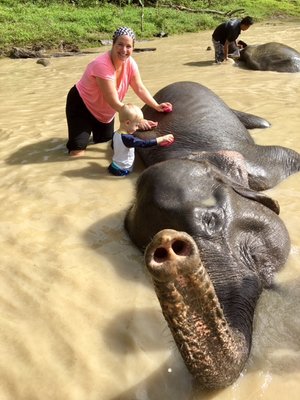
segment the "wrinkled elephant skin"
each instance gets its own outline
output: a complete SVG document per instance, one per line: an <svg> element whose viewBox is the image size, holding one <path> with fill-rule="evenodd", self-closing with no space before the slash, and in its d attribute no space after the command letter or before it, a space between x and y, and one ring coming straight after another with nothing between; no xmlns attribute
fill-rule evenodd
<svg viewBox="0 0 300 400"><path fill-rule="evenodd" d="M249 45L244 49L240 51L239 61L241 61L246 68L254 70L267 71L287 72L289 73L300 72L300 53L296 50L284 44L275 42L271 42L259 45Z"/></svg>
<svg viewBox="0 0 300 400"><path fill-rule="evenodd" d="M169 147L138 148L137 152L147 166L167 159L176 158L186 158L198 161L208 160L221 170L225 174L243 185L256 190L265 190L271 188L290 175L300 170L300 155L293 150L279 146L260 146L255 144L253 139L247 129L269 127L269 123L265 120L251 114L230 109L220 98L209 89L202 85L194 82L177 82L167 86L159 91L155 96L158 103L165 101L171 102L173 106L173 111L169 113L160 113L147 106L143 107L144 117L150 120L158 121L158 127L152 131L136 133L139 137L147 138L160 136L172 132L176 141Z"/></svg>
<svg viewBox="0 0 300 400"><path fill-rule="evenodd" d="M140 150L139 154L147 167L137 180L135 199L125 217L125 227L132 241L145 255L145 263L150 273L163 313L187 368L201 387L211 389L226 387L239 377L247 361L251 347L253 319L257 302L263 289L272 287L275 274L285 265L290 249L289 235L279 216L279 204L259 191L273 186L291 174L299 171L300 157L296 151L278 146L258 146L254 142L246 128L269 126L267 122L256 116L232 110L217 96L204 86L191 82L180 82L169 85L155 95L158 102L169 101L174 106L171 113L159 113L145 106L144 111L145 118L159 121L158 127L154 131L137 133L143 137L156 137L168 133L174 133L175 143L167 148L157 146Z"/></svg>
<svg viewBox="0 0 300 400"><path fill-rule="evenodd" d="M278 209L276 205L270 198L239 186L220 174L219 170L207 162L198 162L181 159L173 159L156 164L146 169L138 179L135 202L128 212L125 221L125 227L131 239L145 254L145 263L152 276L154 287L164 315L178 348L189 371L201 387L212 389L228 386L238 378L247 360L251 346L253 316L256 304L263 288L272 286L274 274L283 266L288 256L290 246L289 237L284 225L276 213Z"/></svg>

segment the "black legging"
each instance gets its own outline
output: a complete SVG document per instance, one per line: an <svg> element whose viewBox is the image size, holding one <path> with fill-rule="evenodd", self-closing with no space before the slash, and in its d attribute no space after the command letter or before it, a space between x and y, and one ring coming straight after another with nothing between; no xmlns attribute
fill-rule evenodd
<svg viewBox="0 0 300 400"><path fill-rule="evenodd" d="M93 133L93 139L94 143L106 142L112 139L114 128L114 119L109 123L102 123L95 118L86 107L75 85L70 90L67 96L66 107L66 113L68 128L68 135L69 139L66 145L69 151L74 150L84 150L87 146L91 133Z"/></svg>

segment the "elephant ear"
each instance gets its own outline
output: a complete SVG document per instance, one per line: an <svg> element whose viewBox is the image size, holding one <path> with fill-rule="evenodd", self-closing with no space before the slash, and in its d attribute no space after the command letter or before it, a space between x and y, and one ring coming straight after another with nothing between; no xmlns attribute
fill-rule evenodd
<svg viewBox="0 0 300 400"><path fill-rule="evenodd" d="M257 192L248 188L243 187L239 185L238 185L233 184L232 187L235 192L246 198L259 202L273 211L278 215L279 215L280 211L280 207L278 202L275 200L265 195L260 192Z"/></svg>
<svg viewBox="0 0 300 400"><path fill-rule="evenodd" d="M237 171L237 173L231 173L231 176L223 173L218 166L213 163L210 168L214 171L214 175L218 178L216 179L219 180L226 184L230 185L235 192L244 197L258 202L262 204L267 207L273 211L278 215L280 211L279 203L271 198L261 193L256 191L249 188L248 183L243 176L243 168L236 162L238 158L235 154L232 159L235 160L235 168L231 165L232 171ZM236 176L240 177L238 182ZM233 151L228 153L234 153ZM220 157L220 154L217 155ZM214 159L211 161L215 161ZM211 153L210 158L211 160ZM224 157L224 151L223 154Z"/></svg>
<svg viewBox="0 0 300 400"><path fill-rule="evenodd" d="M220 170L217 170L214 166L213 168L218 180L230 186L235 192L244 197L249 199L260 203L270 209L278 215L279 215L280 211L280 207L278 202L262 193L251 189L238 183L231 178L222 174Z"/></svg>

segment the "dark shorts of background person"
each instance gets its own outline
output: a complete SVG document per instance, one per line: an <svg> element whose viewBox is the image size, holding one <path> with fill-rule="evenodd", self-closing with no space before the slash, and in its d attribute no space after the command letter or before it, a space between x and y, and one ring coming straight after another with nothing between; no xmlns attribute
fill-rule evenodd
<svg viewBox="0 0 300 400"><path fill-rule="evenodd" d="M225 59L224 45L221 43L212 39L215 52L215 63L218 64L222 63ZM235 43L235 41L231 41L233 42L229 42L228 47L229 54L228 55L229 58L237 58L240 56L240 52L239 48ZM241 42L241 47L244 43L246 47L246 45L243 41L239 41L239 43Z"/></svg>
<svg viewBox="0 0 300 400"><path fill-rule="evenodd" d="M114 119L109 123L102 123L95 118L86 107L75 85L70 90L67 96L66 109L66 113L69 139L66 146L69 151L76 150L83 150L87 147L91 134L93 134L93 143L102 143L111 140L114 132Z"/></svg>
<svg viewBox="0 0 300 400"><path fill-rule="evenodd" d="M215 63L217 63L218 64L223 62L225 58L224 47L225 46L218 41L214 41L216 40L212 39L215 52Z"/></svg>

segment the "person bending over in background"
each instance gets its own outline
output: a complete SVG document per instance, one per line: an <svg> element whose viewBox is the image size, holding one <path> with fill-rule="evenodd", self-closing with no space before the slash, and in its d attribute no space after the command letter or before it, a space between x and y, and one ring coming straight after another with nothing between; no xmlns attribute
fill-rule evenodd
<svg viewBox="0 0 300 400"><path fill-rule="evenodd" d="M70 90L67 96L66 107L66 113L68 129L68 141L66 146L69 151L70 156L79 156L83 155L89 141L90 135L93 134L93 139L94 143L99 143L109 141L112 137L114 130L114 119L115 115L123 106L123 100L130 86L139 98L149 106L160 112L170 109L172 106L169 102L158 104L143 83L136 63L132 57L135 39L135 34L129 27L120 27L113 33L113 42L111 50L100 55L94 60L89 63L81 78ZM143 119L139 125L139 129L148 130L157 126L157 122L147 120Z"/></svg>
<svg viewBox="0 0 300 400"><path fill-rule="evenodd" d="M248 16L241 19L230 20L221 24L217 26L212 35L212 40L215 51L215 61L218 65L225 60L228 60L228 55L230 46L238 50L239 46L236 42L236 40L242 31L246 31L254 22L252 17Z"/></svg>
<svg viewBox="0 0 300 400"><path fill-rule="evenodd" d="M134 132L139 129L140 124L143 119L143 114L141 108L129 103L122 106L119 113L120 128L113 134L113 149L114 153L112 159L112 163L108 166L108 171L115 176L127 176L132 170L135 157L135 147L149 147L157 145L163 146L167 146L172 144L174 140L173 134L169 134L153 139L147 140L143 140L132 135Z"/></svg>

